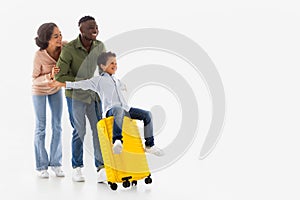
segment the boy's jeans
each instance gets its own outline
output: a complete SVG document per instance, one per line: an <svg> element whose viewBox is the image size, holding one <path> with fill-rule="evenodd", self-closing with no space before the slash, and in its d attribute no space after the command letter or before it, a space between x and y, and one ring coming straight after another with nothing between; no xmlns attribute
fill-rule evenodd
<svg viewBox="0 0 300 200"><path fill-rule="evenodd" d="M153 129L153 125L151 112L144 110L136 108L130 108L129 112L126 112L122 107L118 106L114 106L106 113L106 117L113 116L114 116L113 135L113 144L117 139L122 140L122 131L123 119L125 115L133 119L143 120L144 126L144 130L145 146L150 147L154 145Z"/></svg>

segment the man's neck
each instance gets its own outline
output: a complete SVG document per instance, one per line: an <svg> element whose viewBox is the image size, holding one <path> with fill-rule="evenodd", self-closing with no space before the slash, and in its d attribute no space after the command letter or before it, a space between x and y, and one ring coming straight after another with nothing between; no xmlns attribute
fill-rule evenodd
<svg viewBox="0 0 300 200"><path fill-rule="evenodd" d="M91 48L93 41L93 40L88 39L84 37L83 38L81 34L80 36L80 40L84 48L89 52Z"/></svg>

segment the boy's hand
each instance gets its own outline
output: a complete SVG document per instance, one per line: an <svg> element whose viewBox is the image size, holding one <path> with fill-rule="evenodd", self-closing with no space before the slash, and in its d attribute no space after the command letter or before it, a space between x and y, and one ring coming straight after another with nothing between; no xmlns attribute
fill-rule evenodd
<svg viewBox="0 0 300 200"><path fill-rule="evenodd" d="M67 85L64 83L62 83L55 80L53 80L49 82L48 85L50 87L64 87Z"/></svg>

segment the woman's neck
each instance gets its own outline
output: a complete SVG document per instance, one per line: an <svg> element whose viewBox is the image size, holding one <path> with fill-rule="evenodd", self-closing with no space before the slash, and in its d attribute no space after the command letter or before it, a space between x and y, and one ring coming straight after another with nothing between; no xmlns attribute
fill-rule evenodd
<svg viewBox="0 0 300 200"><path fill-rule="evenodd" d="M46 50L49 55L55 60L57 61L59 57L61 51L61 47L57 47L51 48L48 47Z"/></svg>

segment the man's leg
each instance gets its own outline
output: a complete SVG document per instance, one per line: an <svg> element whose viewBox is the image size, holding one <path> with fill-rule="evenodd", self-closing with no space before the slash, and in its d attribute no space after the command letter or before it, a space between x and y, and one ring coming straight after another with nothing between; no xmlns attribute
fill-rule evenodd
<svg viewBox="0 0 300 200"><path fill-rule="evenodd" d="M101 151L98 135L97 128L98 119L97 115L95 111L95 103L97 102L93 102L90 104L88 104L86 111L87 116L89 121L92 132L93 142L94 153L95 163L96 168L99 169L104 167L104 164Z"/></svg>
<svg viewBox="0 0 300 200"><path fill-rule="evenodd" d="M67 102L70 120L71 124L73 128L72 141L72 167L74 168L79 167L83 167L83 144L84 136L86 131L85 129L86 125L85 121L85 103L75 100L71 98L67 97Z"/></svg>

